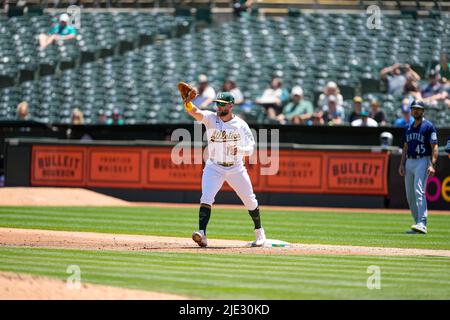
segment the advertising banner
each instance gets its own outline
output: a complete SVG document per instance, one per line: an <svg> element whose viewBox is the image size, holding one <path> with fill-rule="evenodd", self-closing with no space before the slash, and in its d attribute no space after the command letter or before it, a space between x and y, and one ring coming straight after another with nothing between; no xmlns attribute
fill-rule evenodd
<svg viewBox="0 0 450 320"><path fill-rule="evenodd" d="M327 182L326 189L328 193L334 193L339 194L343 193L348 194L387 194L387 168L388 154L359 153L352 152L350 153L332 153L326 155L327 159L326 178Z"/></svg>
<svg viewBox="0 0 450 320"><path fill-rule="evenodd" d="M125 148L95 147L89 147L87 152L88 156L88 171L87 184L90 186L103 187L120 187L139 188L143 186L142 184L141 173L143 166L142 151L138 148Z"/></svg>
<svg viewBox="0 0 450 320"><path fill-rule="evenodd" d="M427 204L429 209L446 210L450 210L450 159L448 155L440 155L438 158L435 176L427 178L426 194ZM408 208L408 203L407 203L404 177L401 177L398 173L398 169L402 155L392 155L390 160L389 187L389 208Z"/></svg>
<svg viewBox="0 0 450 320"><path fill-rule="evenodd" d="M190 160L188 163L183 163L180 155L171 153L171 148L167 147L154 147L146 149L147 166L145 187L151 189L157 189L198 190L200 187L203 168L203 164L195 164L193 157L194 152L189 156Z"/></svg>
<svg viewBox="0 0 450 320"><path fill-rule="evenodd" d="M32 157L32 175L31 184L36 186L41 185L155 189L166 190L201 190L201 180L204 164L193 158L196 153L178 154L170 147L132 147L114 146L110 147L90 146L81 147L69 146L33 146ZM255 191L259 192L290 193L314 193L372 195L388 195L388 153L316 151L296 150L279 150L278 170L270 175L261 174L262 164L246 161L246 166ZM221 190L231 190L226 182Z"/></svg>
<svg viewBox="0 0 450 320"><path fill-rule="evenodd" d="M264 188L266 191L281 192L309 193L319 193L324 192L323 179L323 171L325 163L325 152L315 152L295 150L280 150L279 167L277 174L270 176L264 176L266 182Z"/></svg>
<svg viewBox="0 0 450 320"><path fill-rule="evenodd" d="M64 186L85 186L85 176L84 172L85 168L85 158L86 148L84 147L66 146L42 146L37 147L33 147L32 153L31 170L31 185Z"/></svg>

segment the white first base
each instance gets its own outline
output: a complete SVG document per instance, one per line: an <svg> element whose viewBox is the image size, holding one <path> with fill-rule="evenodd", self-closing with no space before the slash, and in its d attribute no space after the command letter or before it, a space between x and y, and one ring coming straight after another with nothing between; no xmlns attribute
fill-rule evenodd
<svg viewBox="0 0 450 320"><path fill-rule="evenodd" d="M284 241L272 239L266 239L265 243L264 243L263 247L271 248L276 247L289 247L290 245L289 243ZM249 244L250 246L255 247L254 242L253 242Z"/></svg>
<svg viewBox="0 0 450 320"><path fill-rule="evenodd" d="M271 239L266 239L266 240L263 246L266 247L287 247L291 245L287 242L279 240Z"/></svg>

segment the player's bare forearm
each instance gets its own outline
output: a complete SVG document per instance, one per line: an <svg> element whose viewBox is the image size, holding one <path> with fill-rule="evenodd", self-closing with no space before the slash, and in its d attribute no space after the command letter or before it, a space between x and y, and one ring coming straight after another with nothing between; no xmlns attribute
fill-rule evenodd
<svg viewBox="0 0 450 320"><path fill-rule="evenodd" d="M195 106L192 102L189 102L184 104L186 112L190 115L196 120L198 121L202 121L203 119L203 114L200 109Z"/></svg>
<svg viewBox="0 0 450 320"><path fill-rule="evenodd" d="M398 172L400 176L404 176L405 174L405 164L406 160L407 148L408 148L406 143L405 143L403 148L402 155L399 167Z"/></svg>
<svg viewBox="0 0 450 320"><path fill-rule="evenodd" d="M433 166L435 166L437 162L438 158L439 151L438 146L438 144L432 144L432 151L431 162Z"/></svg>
<svg viewBox="0 0 450 320"><path fill-rule="evenodd" d="M438 145L436 144L431 144L432 150L431 158L431 162L428 168L427 169L427 175L431 177L434 176L436 171L435 166L437 161L438 155Z"/></svg>
<svg viewBox="0 0 450 320"><path fill-rule="evenodd" d="M407 144L405 143L403 147L401 160L400 165L403 165L404 166L406 161L406 157L408 148Z"/></svg>

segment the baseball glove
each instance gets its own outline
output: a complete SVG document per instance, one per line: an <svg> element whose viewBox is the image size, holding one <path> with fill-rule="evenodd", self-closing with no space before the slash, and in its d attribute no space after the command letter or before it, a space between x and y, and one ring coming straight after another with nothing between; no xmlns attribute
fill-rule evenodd
<svg viewBox="0 0 450 320"><path fill-rule="evenodd" d="M179 82L178 85L178 89L180 93L184 103L187 103L193 100L198 94L198 93L197 89L190 85L184 82Z"/></svg>

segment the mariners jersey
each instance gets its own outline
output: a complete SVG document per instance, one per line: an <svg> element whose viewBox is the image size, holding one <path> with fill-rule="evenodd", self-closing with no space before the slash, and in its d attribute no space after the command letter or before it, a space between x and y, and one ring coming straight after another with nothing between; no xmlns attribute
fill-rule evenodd
<svg viewBox="0 0 450 320"><path fill-rule="evenodd" d="M408 148L407 152L407 156L417 157L418 156L431 156L431 144L437 144L437 134L436 129L430 121L423 119L420 125L414 128L414 122L406 127L403 137L403 142L407 144Z"/></svg>
<svg viewBox="0 0 450 320"><path fill-rule="evenodd" d="M252 133L247 123L236 115L229 121L225 122L213 112L209 111L202 111L203 117L202 123L205 124L208 143L208 149L209 159L217 163L242 163L244 156L252 154L255 143ZM232 155L231 150L234 145L238 146L238 151L237 155Z"/></svg>

